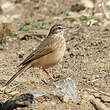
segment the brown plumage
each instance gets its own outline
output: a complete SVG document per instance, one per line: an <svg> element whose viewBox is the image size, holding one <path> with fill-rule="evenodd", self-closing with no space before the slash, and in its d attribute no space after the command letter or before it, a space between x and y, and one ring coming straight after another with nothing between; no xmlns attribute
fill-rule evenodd
<svg viewBox="0 0 110 110"><path fill-rule="evenodd" d="M64 55L64 54L66 47L65 42L65 38L63 37L64 31L67 28L62 27L62 25L57 24L55 25L51 28L49 33L47 37L47 39L46 37L37 48L37 49L32 52L23 62L19 65L20 67L19 71L13 75L10 79L5 85L5 87L9 85L17 76L28 69L32 67L37 67L41 68L45 71L47 70L44 70L56 64L61 60Z"/></svg>

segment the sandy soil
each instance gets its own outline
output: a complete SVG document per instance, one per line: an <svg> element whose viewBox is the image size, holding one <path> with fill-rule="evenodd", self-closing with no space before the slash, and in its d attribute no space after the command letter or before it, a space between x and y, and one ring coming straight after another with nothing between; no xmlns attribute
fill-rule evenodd
<svg viewBox="0 0 110 110"><path fill-rule="evenodd" d="M73 26L73 29L65 33L65 36L67 47L63 60L57 65L52 68L49 68L48 71L55 77L60 75L60 78L67 77L71 77L75 82L77 86L79 91L80 97L83 97L86 89L90 89L95 86L97 89L105 92L110 94L110 30L109 25L106 25L104 17L99 17L100 22L96 23L99 25L94 25L88 26L87 24L77 20L82 13L87 13L84 11L75 13L76 16L72 15L77 19L73 22L66 16L69 11L71 11L71 6L75 3L74 0L60 0L33 0L25 3L16 3L16 10L12 10L6 13L12 16L14 14L20 14L21 16L20 18L14 21L14 29L12 37L7 36L7 41L5 45L0 47L0 87L2 87L7 81L18 69L17 67L30 52L33 51L46 36L51 26L56 23L60 23L66 26ZM19 92L19 94L24 93L31 91L43 91L51 89L45 85L42 81L42 70L36 68L32 68L21 75L16 78L7 89L7 91L15 91L15 90ZM71 100L66 103L53 100L43 100L40 102L34 104L36 110L95 110L94 106L88 102L80 98L80 103L73 103ZM31 25L25 25L24 27L30 30L24 31L20 31L21 24L28 21L39 25L35 27ZM12 97L10 95L0 94L0 101L4 101ZM110 107L108 103L105 104ZM26 108L22 110L29 110ZM98 9L97 12L101 12Z"/></svg>

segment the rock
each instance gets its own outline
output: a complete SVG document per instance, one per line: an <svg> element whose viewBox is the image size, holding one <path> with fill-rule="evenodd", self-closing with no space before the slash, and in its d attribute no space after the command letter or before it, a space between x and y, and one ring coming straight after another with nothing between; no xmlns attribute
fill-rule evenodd
<svg viewBox="0 0 110 110"><path fill-rule="evenodd" d="M57 93L55 94L59 93L62 93L64 95L63 99L64 101L68 101L67 95L68 96L70 100L71 98L73 102L78 102L79 100L79 96L77 88L74 81L69 77L68 78L64 78L59 80L60 81L55 82L49 86L53 86L57 88L58 89L60 89L60 92L59 90L55 92Z"/></svg>
<svg viewBox="0 0 110 110"><path fill-rule="evenodd" d="M21 15L19 14L15 14L11 17L14 19L18 19L21 18Z"/></svg>
<svg viewBox="0 0 110 110"><path fill-rule="evenodd" d="M4 13L6 13L12 10L14 10L15 6L15 4L10 2L5 2L5 3L1 5L1 9L2 9Z"/></svg>
<svg viewBox="0 0 110 110"><path fill-rule="evenodd" d="M90 8L90 9L94 8L94 0L81 0L80 3L86 8Z"/></svg>
<svg viewBox="0 0 110 110"><path fill-rule="evenodd" d="M17 53L18 57L19 58L23 58L24 54L24 51L21 51Z"/></svg>
<svg viewBox="0 0 110 110"><path fill-rule="evenodd" d="M71 6L71 11L73 11L74 13L74 11L78 12L84 10L86 8L81 4L76 4Z"/></svg>

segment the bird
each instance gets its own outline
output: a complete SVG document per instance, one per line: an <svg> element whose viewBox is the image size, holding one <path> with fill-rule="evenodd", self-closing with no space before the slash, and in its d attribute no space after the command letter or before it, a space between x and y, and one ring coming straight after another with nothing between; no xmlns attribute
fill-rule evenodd
<svg viewBox="0 0 110 110"><path fill-rule="evenodd" d="M63 57L66 49L66 42L64 36L65 29L66 30L70 28L68 27L64 27L63 25L59 24L54 24L51 28L46 38L42 41L41 42L39 46L31 53L30 54L30 55L25 58L23 62L18 66L20 67L18 71L19 72L17 72L7 81L2 90L4 90L16 77L27 70L32 67L36 67L40 68L53 79L53 77L48 73L46 69L55 65L58 64Z"/></svg>

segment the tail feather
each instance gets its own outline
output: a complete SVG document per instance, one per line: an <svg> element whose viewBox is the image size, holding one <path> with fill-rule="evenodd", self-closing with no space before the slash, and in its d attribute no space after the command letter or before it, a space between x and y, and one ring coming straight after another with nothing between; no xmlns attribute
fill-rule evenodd
<svg viewBox="0 0 110 110"><path fill-rule="evenodd" d="M31 67L31 66L32 65L28 64L24 66L19 69L19 71L12 76L5 85L6 86L8 86L17 76Z"/></svg>

